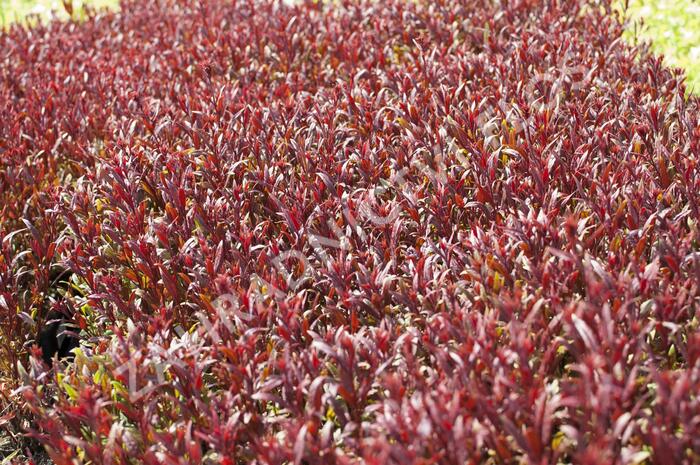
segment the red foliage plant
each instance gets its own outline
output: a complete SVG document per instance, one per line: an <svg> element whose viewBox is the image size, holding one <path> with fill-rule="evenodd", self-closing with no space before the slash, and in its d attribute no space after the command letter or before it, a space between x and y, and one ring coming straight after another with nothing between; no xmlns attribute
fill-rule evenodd
<svg viewBox="0 0 700 465"><path fill-rule="evenodd" d="M686 94L682 72L670 70L643 45L633 47L620 40L624 27L610 0L379 0L302 1L295 4L269 0L124 1L119 12L90 13L86 20L12 28L0 34L0 364L3 370L4 425L23 419L27 435L45 447L55 464L363 464L634 464L698 463L700 459L699 205L700 101ZM51 308L68 306L82 341L73 360L47 367L31 339ZM50 278L54 266L70 269L73 292L54 298Z"/></svg>

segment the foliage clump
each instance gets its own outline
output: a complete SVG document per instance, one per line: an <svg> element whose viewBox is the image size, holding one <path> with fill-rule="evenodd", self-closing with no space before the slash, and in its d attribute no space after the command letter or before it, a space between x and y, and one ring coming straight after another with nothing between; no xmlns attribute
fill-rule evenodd
<svg viewBox="0 0 700 465"><path fill-rule="evenodd" d="M11 28L0 36L0 318L3 426L42 444L56 464L318 463L323 464L697 463L699 459L700 384L699 101L686 95L682 76L671 72L645 48L628 46L621 38L624 29L609 0L578 0L485 2L481 0L320 2L139 0L123 2L120 13L92 14L84 21ZM32 341L51 309L65 311L82 343L74 358L48 368ZM69 292L56 292L50 277L56 266L70 270Z"/></svg>

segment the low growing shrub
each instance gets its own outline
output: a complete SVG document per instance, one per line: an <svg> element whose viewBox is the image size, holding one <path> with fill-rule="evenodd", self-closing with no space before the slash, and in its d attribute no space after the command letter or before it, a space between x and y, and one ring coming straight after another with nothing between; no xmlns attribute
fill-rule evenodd
<svg viewBox="0 0 700 465"><path fill-rule="evenodd" d="M644 46L631 47L620 39L625 26L609 0L479 0L288 2L256 0L124 1L119 13L90 14L84 22L53 22L28 29L15 26L0 35L0 315L3 427L41 444L56 464L184 464L197 463L322 464L699 463L700 375L699 101L686 95L683 74L668 69ZM45 364L33 338L52 310L64 305L81 338L74 359ZM54 296L49 277L57 266L73 273L59 297Z"/></svg>

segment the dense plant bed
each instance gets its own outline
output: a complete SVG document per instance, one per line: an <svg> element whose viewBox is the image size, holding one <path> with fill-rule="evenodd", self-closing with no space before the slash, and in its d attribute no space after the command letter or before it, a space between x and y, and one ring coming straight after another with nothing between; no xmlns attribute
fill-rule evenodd
<svg viewBox="0 0 700 465"><path fill-rule="evenodd" d="M0 424L28 456L42 445L56 464L189 463L331 464L690 463L700 462L700 334L698 327L700 271L700 200L698 99L686 97L682 76L669 71L643 47L632 48L620 39L624 28L608 1L338 1L325 5L310 0L293 7L277 1L138 1L123 2L120 13L102 13L83 22L14 27L0 37L0 366L2 371ZM33 341L56 315L73 324L81 345L73 357L46 364Z"/></svg>

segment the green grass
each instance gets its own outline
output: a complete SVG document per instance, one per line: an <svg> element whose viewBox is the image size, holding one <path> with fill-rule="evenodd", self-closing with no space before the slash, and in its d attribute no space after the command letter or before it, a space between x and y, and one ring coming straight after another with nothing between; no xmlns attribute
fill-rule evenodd
<svg viewBox="0 0 700 465"><path fill-rule="evenodd" d="M52 12L56 12L59 17L66 18L68 17L61 0L0 0L0 26L5 26L13 22L23 21L29 16L36 15L43 19L51 18ZM118 0L73 0L74 10L78 13L84 3L96 8L105 7L116 7L118 4Z"/></svg>
<svg viewBox="0 0 700 465"><path fill-rule="evenodd" d="M700 0L630 0L630 11L632 19L636 20L643 19L643 26L637 32L633 26L628 33L628 39L633 42L636 37L645 40L652 40L654 52L665 55L667 65L684 68L688 77L687 82L688 88L693 90L697 94L700 90Z"/></svg>

